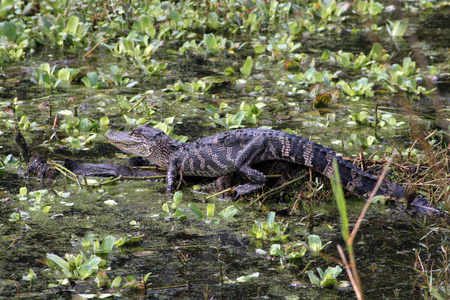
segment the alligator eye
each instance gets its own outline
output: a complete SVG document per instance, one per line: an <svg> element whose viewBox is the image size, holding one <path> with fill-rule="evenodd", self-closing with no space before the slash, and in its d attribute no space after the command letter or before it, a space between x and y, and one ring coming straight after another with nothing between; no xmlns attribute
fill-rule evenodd
<svg viewBox="0 0 450 300"><path fill-rule="evenodd" d="M142 130L140 127L138 128L136 128L131 131L131 134L134 135L140 135Z"/></svg>

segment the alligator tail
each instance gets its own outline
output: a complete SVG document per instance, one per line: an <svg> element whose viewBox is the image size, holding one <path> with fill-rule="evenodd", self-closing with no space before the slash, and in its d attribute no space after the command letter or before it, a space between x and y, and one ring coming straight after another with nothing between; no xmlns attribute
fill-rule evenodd
<svg viewBox="0 0 450 300"><path fill-rule="evenodd" d="M358 168L348 161L337 155L331 150L305 138L297 137L290 141L291 148L289 152L289 156L294 158L294 162L300 164L310 167L319 173L331 179L335 178L334 160L336 161L341 180L342 186L349 191L366 199L367 200L374 189L378 181L378 177L369 174ZM381 195L390 197L396 199L401 199L406 197L406 189L402 186L384 179L375 195ZM410 205L418 212L423 213L427 213L446 214L432 207L431 203L425 198L419 195L411 197Z"/></svg>
<svg viewBox="0 0 450 300"><path fill-rule="evenodd" d="M335 178L334 160L336 161L341 180L341 183L343 187L351 192L367 199L377 183L378 177L369 174L354 166L353 164L339 156L334 152L327 148L306 139L300 139L300 146L296 152L296 161L305 165L325 176L331 179ZM405 193L405 188L394 183L384 180L376 194L377 195L381 195L392 196L396 198L403 198Z"/></svg>

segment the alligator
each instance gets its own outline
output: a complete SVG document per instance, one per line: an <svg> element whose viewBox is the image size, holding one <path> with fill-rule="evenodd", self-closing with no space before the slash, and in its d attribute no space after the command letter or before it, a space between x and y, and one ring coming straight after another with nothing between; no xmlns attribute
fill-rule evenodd
<svg viewBox="0 0 450 300"><path fill-rule="evenodd" d="M324 146L297 135L281 131L265 129L241 129L224 132L197 140L190 143L182 143L167 136L162 130L143 125L129 132L110 131L106 136L107 140L112 144L125 152L147 158L149 162L167 170L167 184L166 188L169 193L173 193L175 180L180 176L218 177L234 173L239 174L249 182L233 188L237 197L253 192L263 187L267 179L263 173L253 168L252 165L260 162L277 160L290 162L308 167L329 178L335 178L334 160L336 161L342 185L348 191L367 199L378 181L378 177L365 172ZM382 195L396 199L406 198L413 207L423 212L428 212L440 213L440 211L432 207L427 199L420 195L406 195L406 187L384 180L375 195Z"/></svg>

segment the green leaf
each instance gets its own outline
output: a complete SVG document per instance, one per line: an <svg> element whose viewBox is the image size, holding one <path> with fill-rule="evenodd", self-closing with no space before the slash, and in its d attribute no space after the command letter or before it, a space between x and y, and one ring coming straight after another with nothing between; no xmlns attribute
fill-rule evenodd
<svg viewBox="0 0 450 300"><path fill-rule="evenodd" d="M111 284L111 288L115 289L113 290L118 290L120 289L120 285L122 278L123 277L116 277L112 282Z"/></svg>
<svg viewBox="0 0 450 300"><path fill-rule="evenodd" d="M333 164L334 165L335 177L334 179L330 179L332 186L333 192L335 196L339 213L341 218L341 233L344 240L346 242L350 234L349 231L349 224L344 193L342 187L338 166L336 161L334 161Z"/></svg>
<svg viewBox="0 0 450 300"><path fill-rule="evenodd" d="M77 16L73 15L69 18L69 20L67 24L66 29L69 33L76 34L79 22L79 18Z"/></svg>
<svg viewBox="0 0 450 300"><path fill-rule="evenodd" d="M173 196L173 200L175 204L179 204L182 200L183 193L180 191L176 191L178 192L175 192Z"/></svg>
<svg viewBox="0 0 450 300"><path fill-rule="evenodd" d="M162 207L162 210L167 214L171 213L170 212L169 208L167 203L164 203Z"/></svg>
<svg viewBox="0 0 450 300"><path fill-rule="evenodd" d="M301 252L293 252L289 253L288 258L291 259L298 259L304 257L307 251L307 248L303 246L301 250L299 251Z"/></svg>
<svg viewBox="0 0 450 300"><path fill-rule="evenodd" d="M262 255L266 255L267 253L267 251L265 251L262 249L257 249L254 251L258 254Z"/></svg>
<svg viewBox="0 0 450 300"><path fill-rule="evenodd" d="M91 84L91 83L87 77L82 78L81 80L86 87L93 87Z"/></svg>
<svg viewBox="0 0 450 300"><path fill-rule="evenodd" d="M389 33L392 37L398 37L403 36L408 26L408 22L404 21L405 20L395 21L393 22L389 20L387 20L390 26L387 26L387 29Z"/></svg>
<svg viewBox="0 0 450 300"><path fill-rule="evenodd" d="M330 59L330 55L331 53L328 49L324 51L321 58L321 61L328 61Z"/></svg>
<svg viewBox="0 0 450 300"><path fill-rule="evenodd" d="M233 217L238 213L238 209L233 205L227 207L220 212L220 215L224 218L229 218Z"/></svg>
<svg viewBox="0 0 450 300"><path fill-rule="evenodd" d="M228 128L228 126L220 117L217 113L215 115L214 113L214 118L212 117L208 117L211 119L217 124L220 125L225 128Z"/></svg>
<svg viewBox="0 0 450 300"><path fill-rule="evenodd" d="M89 81L91 87L93 87L99 83L98 78L98 74L95 72L91 72L86 74L86 77Z"/></svg>
<svg viewBox="0 0 450 300"><path fill-rule="evenodd" d="M151 273L148 273L144 276L143 281L143 283L147 283L148 279L151 275L153 273L149 272Z"/></svg>
<svg viewBox="0 0 450 300"><path fill-rule="evenodd" d="M51 76L46 72L41 72L40 75L39 81L39 85L42 85L47 88L51 86Z"/></svg>
<svg viewBox="0 0 450 300"><path fill-rule="evenodd" d="M68 262L62 258L56 255L47 253L46 257L50 260L56 264L62 269L68 271L70 267Z"/></svg>
<svg viewBox="0 0 450 300"><path fill-rule="evenodd" d="M381 59L383 56L383 48L381 44L379 43L374 43L370 55L376 60L381 60Z"/></svg>
<svg viewBox="0 0 450 300"><path fill-rule="evenodd" d="M317 83L321 83L325 81L324 79L324 75L323 77L322 73L317 72L313 74L313 82Z"/></svg>
<svg viewBox="0 0 450 300"><path fill-rule="evenodd" d="M376 137L371 135L369 135L366 139L366 146L369 146L370 147L376 139Z"/></svg>
<svg viewBox="0 0 450 300"><path fill-rule="evenodd" d="M332 287L337 283L337 279L332 277L331 274L328 274L324 279L320 281L320 286L325 287Z"/></svg>
<svg viewBox="0 0 450 300"><path fill-rule="evenodd" d="M101 117L99 122L101 126L105 126L109 124L109 120L108 116L105 116Z"/></svg>
<svg viewBox="0 0 450 300"><path fill-rule="evenodd" d="M58 72L58 79L65 80L65 81L69 81L70 79L70 69L66 68L62 69Z"/></svg>
<svg viewBox="0 0 450 300"><path fill-rule="evenodd" d="M209 112L214 114L215 112L216 114L217 110L214 106L210 105L207 105L205 108L205 110Z"/></svg>
<svg viewBox="0 0 450 300"><path fill-rule="evenodd" d="M257 44L255 45L254 46L254 50L256 54L260 54L265 52L266 51L266 47L265 45Z"/></svg>
<svg viewBox="0 0 450 300"><path fill-rule="evenodd" d="M275 212L271 211L272 212L269 212L267 220L267 225L270 231L271 230L272 230L274 224L275 216Z"/></svg>
<svg viewBox="0 0 450 300"><path fill-rule="evenodd" d="M212 33L208 33L210 34L204 34L204 42L208 50L208 51L212 52L216 52L217 50L217 41L215 35Z"/></svg>
<svg viewBox="0 0 450 300"><path fill-rule="evenodd" d="M250 75L252 69L253 63L252 57L248 56L244 65L240 70L243 75L248 76Z"/></svg>
<svg viewBox="0 0 450 300"><path fill-rule="evenodd" d="M29 271L28 275L22 277L23 280L27 281L32 282L32 281L37 279L37 276L35 272L31 269L29 269Z"/></svg>
<svg viewBox="0 0 450 300"><path fill-rule="evenodd" d="M308 271L308 274L311 284L318 286L320 286L320 282L319 278L315 275L313 271Z"/></svg>
<svg viewBox="0 0 450 300"><path fill-rule="evenodd" d="M269 254L270 256L281 257L283 257L285 255L281 248L280 244L274 244L270 246Z"/></svg>
<svg viewBox="0 0 450 300"><path fill-rule="evenodd" d="M189 203L189 207L194 214L196 216L200 219L204 218L203 217L203 215L202 211L201 211L196 203Z"/></svg>
<svg viewBox="0 0 450 300"><path fill-rule="evenodd" d="M308 236L308 241L309 247L312 252L317 252L321 250L322 248L322 242L320 237L316 235L313 234Z"/></svg>
<svg viewBox="0 0 450 300"><path fill-rule="evenodd" d="M259 272L255 272L249 275L243 276L237 278L236 281L237 282L241 283L249 281L250 279L259 277L260 273Z"/></svg>
<svg viewBox="0 0 450 300"><path fill-rule="evenodd" d="M224 75L229 76L233 75L235 72L231 67L227 67L224 71Z"/></svg>
<svg viewBox="0 0 450 300"><path fill-rule="evenodd" d="M215 211L215 205L211 203L210 202L207 206L207 217L210 218L214 217Z"/></svg>
<svg viewBox="0 0 450 300"><path fill-rule="evenodd" d="M81 120L80 118L79 125L78 123L77 128L80 131L87 132L91 131L89 129L89 119L87 118L82 118Z"/></svg>
<svg viewBox="0 0 450 300"><path fill-rule="evenodd" d="M247 114L256 115L254 116L259 116L261 114L261 110L259 108L262 106L258 105L253 105L247 110ZM265 105L261 107L263 107L266 105L264 104L262 105Z"/></svg>
<svg viewBox="0 0 450 300"><path fill-rule="evenodd" d="M88 277L95 271L95 267L89 264L85 264L76 270L81 278L84 279Z"/></svg>
<svg viewBox="0 0 450 300"><path fill-rule="evenodd" d="M321 279L320 285L323 287L330 287L334 286L337 282L337 278L342 271L341 267L339 265L335 267L328 267L326 271L324 273L319 267L318 270L320 275L322 280Z"/></svg>
<svg viewBox="0 0 450 300"><path fill-rule="evenodd" d="M377 195L372 198L372 203L378 203L385 204L387 202L388 198L386 196L382 195Z"/></svg>
<svg viewBox="0 0 450 300"><path fill-rule="evenodd" d="M131 235L128 235L124 238L120 238L115 241L114 245L118 247L120 247L124 245L132 238Z"/></svg>
<svg viewBox="0 0 450 300"><path fill-rule="evenodd" d="M231 125L230 128L237 127L239 127L241 125L242 121L244 118L246 114L246 112L244 111L239 111L238 113L233 116L229 125Z"/></svg>
<svg viewBox="0 0 450 300"><path fill-rule="evenodd" d="M100 249L94 252L96 253L109 253L113 249L115 241L115 238L112 236L108 236L106 237L105 237L101 245Z"/></svg>
<svg viewBox="0 0 450 300"><path fill-rule="evenodd" d="M19 190L19 195L22 199L22 197L26 197L27 195L27 187L21 187Z"/></svg>
<svg viewBox="0 0 450 300"><path fill-rule="evenodd" d="M340 56L340 62L343 66L345 68L349 67L351 64L350 55L349 55L346 53Z"/></svg>
<svg viewBox="0 0 450 300"><path fill-rule="evenodd" d="M17 32L17 27L14 23L8 22L4 22L0 24L0 36L6 36L10 42L16 42L16 39L18 35Z"/></svg>
<svg viewBox="0 0 450 300"><path fill-rule="evenodd" d="M170 19L174 21L176 23L178 23L179 22L181 18L180 19L180 14L176 11L171 11L169 14Z"/></svg>
<svg viewBox="0 0 450 300"><path fill-rule="evenodd" d="M177 217L181 218L185 217L184 212L183 210L176 208L174 212L174 215Z"/></svg>

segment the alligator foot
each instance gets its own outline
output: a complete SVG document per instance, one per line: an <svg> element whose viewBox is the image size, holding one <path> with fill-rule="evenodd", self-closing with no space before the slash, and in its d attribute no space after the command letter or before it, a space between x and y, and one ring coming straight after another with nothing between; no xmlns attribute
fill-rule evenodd
<svg viewBox="0 0 450 300"><path fill-rule="evenodd" d="M244 195L255 191L263 187L264 185L265 184L248 183L246 184L240 185L233 189L236 192L235 199L237 199L242 195Z"/></svg>

